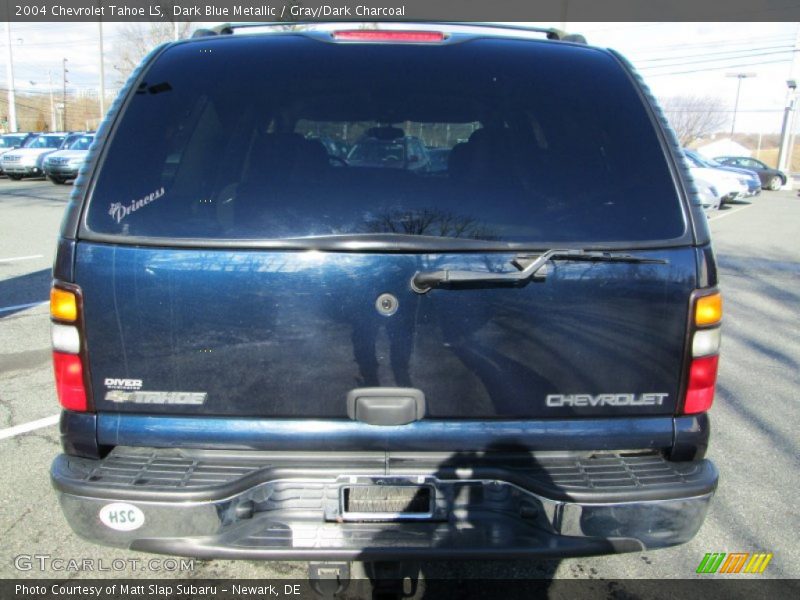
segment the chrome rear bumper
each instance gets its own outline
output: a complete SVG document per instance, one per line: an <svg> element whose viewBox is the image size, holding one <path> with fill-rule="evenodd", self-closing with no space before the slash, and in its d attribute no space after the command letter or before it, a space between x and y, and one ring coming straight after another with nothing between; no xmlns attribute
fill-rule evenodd
<svg viewBox="0 0 800 600"><path fill-rule="evenodd" d="M717 481L717 472L707 460L673 464L653 454L630 457L612 454L578 458L559 456L474 459L473 467L454 457L407 455L359 454L322 456L248 453L172 451L120 448L101 461L59 456L52 466L52 479L67 519L77 534L99 543L144 551L210 558L325 560L329 559L384 560L406 558L505 558L529 556L574 556L632 551L675 545L691 540L702 524ZM378 486L387 491L387 511L351 511L346 502L344 490L359 486ZM390 497L392 488L425 489L430 501L429 510L400 511ZM100 517L114 503L113 511L130 511L136 527L128 530Z"/></svg>

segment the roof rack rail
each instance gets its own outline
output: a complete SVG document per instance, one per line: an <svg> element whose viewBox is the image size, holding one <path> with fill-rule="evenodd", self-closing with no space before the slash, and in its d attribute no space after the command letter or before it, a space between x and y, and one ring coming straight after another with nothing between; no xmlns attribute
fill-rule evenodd
<svg viewBox="0 0 800 600"><path fill-rule="evenodd" d="M421 21L420 24L431 25L453 25L492 29L501 29L519 31L544 33L549 40L563 41L583 44L587 43L585 36L571 33L555 28L530 27L511 24L500 24L485 22L463 22ZM224 23L215 27L198 29L193 33L192 38L197 38L220 35L232 35L234 30L259 27L309 25L318 25L322 22L314 21L280 21L276 22L258 22ZM391 24L400 23L395 21Z"/></svg>
<svg viewBox="0 0 800 600"><path fill-rule="evenodd" d="M512 24L484 22L436 22L445 25L455 25L482 28L511 30L516 31L544 33L549 40L562 41L585 44L587 43L585 36L578 34L572 34L557 28L534 27Z"/></svg>

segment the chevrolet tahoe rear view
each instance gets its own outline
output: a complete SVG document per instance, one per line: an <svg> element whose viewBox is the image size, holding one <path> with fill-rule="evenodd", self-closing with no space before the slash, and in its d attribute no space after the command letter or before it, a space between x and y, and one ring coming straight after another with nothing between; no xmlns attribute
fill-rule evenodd
<svg viewBox="0 0 800 600"><path fill-rule="evenodd" d="M211 558L298 559L505 558L527 556L572 556L634 551L681 544L695 536L703 521L719 477L705 455L718 360L722 308L706 217L673 133L643 82L619 54L549 32L536 36L494 28L402 24L389 29L348 29L340 25L279 32L230 27L157 48L134 73L96 135L63 223L52 289L52 336L64 451L50 471L66 518L77 534L99 543L142 551ZM321 139L349 149L368 138L384 153L372 160L347 161L354 153L329 154ZM427 169L395 149L411 138L439 157L444 168Z"/></svg>

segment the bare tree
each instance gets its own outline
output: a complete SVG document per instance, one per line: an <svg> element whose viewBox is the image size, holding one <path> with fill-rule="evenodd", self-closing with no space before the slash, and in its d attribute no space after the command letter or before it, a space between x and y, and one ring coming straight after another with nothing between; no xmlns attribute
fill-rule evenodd
<svg viewBox="0 0 800 600"><path fill-rule="evenodd" d="M158 45L175 39L175 23L171 21L163 22L138 23L134 22L127 23L120 28L119 35L121 41L115 45L114 54L114 68L119 72L121 80L126 80L131 73L145 56ZM178 35L181 39L189 37L193 31L195 25L191 22L178 22Z"/></svg>
<svg viewBox="0 0 800 600"><path fill-rule="evenodd" d="M465 238L490 241L500 239L492 230L471 216L454 214L449 212L437 209L424 209L420 210L390 210L371 217L365 220L364 230L369 233L396 233L412 235L428 235L444 237Z"/></svg>
<svg viewBox="0 0 800 600"><path fill-rule="evenodd" d="M661 101L661 105L666 115L681 144L685 146L697 139L716 132L728 124L729 118L726 105L720 98L711 96L680 95L667 98Z"/></svg>

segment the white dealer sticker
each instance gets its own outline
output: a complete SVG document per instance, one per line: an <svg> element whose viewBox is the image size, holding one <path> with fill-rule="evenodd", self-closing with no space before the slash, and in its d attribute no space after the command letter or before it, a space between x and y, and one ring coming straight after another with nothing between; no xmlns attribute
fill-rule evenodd
<svg viewBox="0 0 800 600"><path fill-rule="evenodd" d="M102 523L108 527L120 531L132 531L141 527L145 521L144 513L137 507L131 504L118 502L109 504L102 507L99 513L99 517Z"/></svg>

